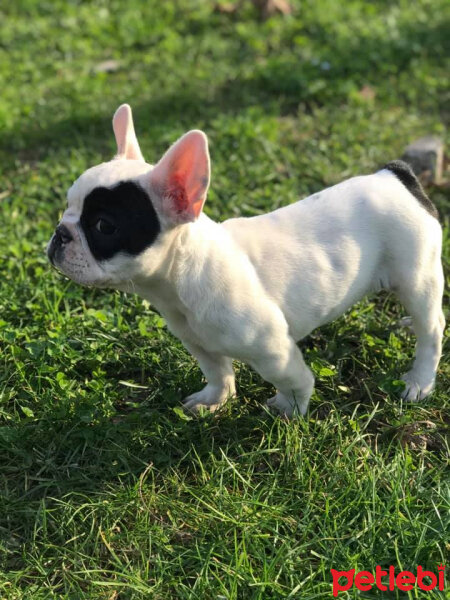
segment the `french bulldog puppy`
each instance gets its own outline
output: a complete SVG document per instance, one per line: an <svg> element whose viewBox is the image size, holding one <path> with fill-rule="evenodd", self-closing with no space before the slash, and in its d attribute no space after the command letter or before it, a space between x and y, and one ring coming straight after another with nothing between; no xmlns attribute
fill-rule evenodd
<svg viewBox="0 0 450 600"><path fill-rule="evenodd" d="M355 177L269 214L215 223L202 212L210 181L210 163L206 134L195 129L182 136L153 167L144 161L136 137L129 105L120 106L112 119L118 153L112 160L90 168L77 179L68 192L68 206L48 246L48 256L53 265L77 283L138 293L159 309L169 327L198 361L208 385L184 400L188 410L204 406L214 410L236 393L232 357L248 363L277 390L267 404L285 416L306 412L315 381L296 343L316 328L335 319L366 294L383 289L393 291L410 313L417 343L414 365L404 376L404 398L413 401L424 399L432 390L441 353L441 343L445 322L441 306L444 282L440 257L442 233L436 210L407 164L394 160L375 174Z"/></svg>

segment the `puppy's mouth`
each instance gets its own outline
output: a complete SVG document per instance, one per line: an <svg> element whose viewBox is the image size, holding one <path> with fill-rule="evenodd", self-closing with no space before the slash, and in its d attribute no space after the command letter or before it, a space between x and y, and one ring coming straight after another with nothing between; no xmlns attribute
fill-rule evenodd
<svg viewBox="0 0 450 600"><path fill-rule="evenodd" d="M100 261L95 261L95 264L89 265L87 260L84 254L87 254L87 245L83 235L78 231L79 235L74 238L72 234L65 225L60 224L56 229L47 246L46 253L51 266L61 275L70 280L78 284L86 287L105 288L113 287L113 283L111 277L107 275L106 271ZM81 244L81 248L77 250L72 247ZM73 251L67 252L71 247Z"/></svg>
<svg viewBox="0 0 450 600"><path fill-rule="evenodd" d="M84 287L93 288L109 288L114 287L111 279L103 276L104 270L100 264L97 265L100 269L102 275L92 279L86 277L85 269L80 269L80 265L67 260L64 257L64 249L62 248L56 251L49 259L52 268L62 277Z"/></svg>

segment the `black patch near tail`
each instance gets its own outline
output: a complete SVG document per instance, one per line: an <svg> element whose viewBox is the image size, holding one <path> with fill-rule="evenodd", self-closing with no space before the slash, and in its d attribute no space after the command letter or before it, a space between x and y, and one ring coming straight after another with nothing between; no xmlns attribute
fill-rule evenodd
<svg viewBox="0 0 450 600"><path fill-rule="evenodd" d="M391 171L402 183L408 190L423 206L431 215L437 219L439 218L438 212L436 208L425 192L419 180L418 180L410 166L406 162L399 160L395 160L386 164L383 168Z"/></svg>

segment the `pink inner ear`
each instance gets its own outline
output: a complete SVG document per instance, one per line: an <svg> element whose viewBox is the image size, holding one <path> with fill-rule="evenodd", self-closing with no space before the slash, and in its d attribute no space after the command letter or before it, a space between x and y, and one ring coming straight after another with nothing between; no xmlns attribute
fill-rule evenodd
<svg viewBox="0 0 450 600"><path fill-rule="evenodd" d="M186 176L181 173L175 173L170 176L168 183L166 195L172 201L177 213L181 213L187 210L189 206L189 201L186 189Z"/></svg>
<svg viewBox="0 0 450 600"><path fill-rule="evenodd" d="M178 222L192 221L199 217L205 200L209 182L209 157L206 137L202 132L194 130L186 134L171 147L151 172L151 178L163 201L163 206L167 214Z"/></svg>
<svg viewBox="0 0 450 600"><path fill-rule="evenodd" d="M117 145L117 153L120 155L125 155L126 149L126 139L128 124L128 117L127 110L121 106L116 112L113 119L113 128L116 139Z"/></svg>

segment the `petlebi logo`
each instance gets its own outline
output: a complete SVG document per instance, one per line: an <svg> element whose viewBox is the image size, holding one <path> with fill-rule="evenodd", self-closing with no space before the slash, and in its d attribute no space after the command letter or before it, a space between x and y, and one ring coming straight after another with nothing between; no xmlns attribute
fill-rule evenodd
<svg viewBox="0 0 450 600"><path fill-rule="evenodd" d="M340 592L346 591L354 586L361 591L370 591L374 586L382 591L393 591L397 589L401 591L411 591L415 586L424 591L438 590L443 591L445 586L445 565L437 565L437 573L428 570L424 570L420 564L415 573L405 570L397 572L394 566L390 566L385 569L377 565L374 573L367 571L361 571L356 573L354 569L346 571L340 571L332 568L331 572L333 579L333 596L337 597Z"/></svg>

